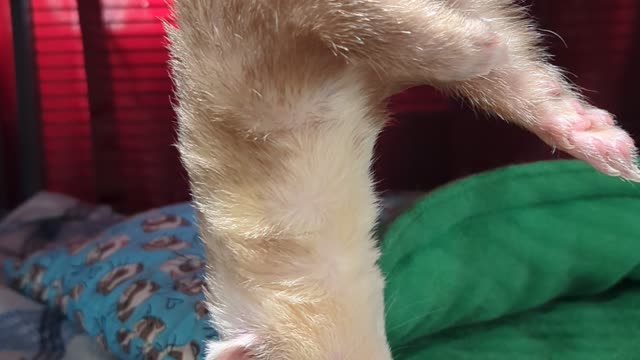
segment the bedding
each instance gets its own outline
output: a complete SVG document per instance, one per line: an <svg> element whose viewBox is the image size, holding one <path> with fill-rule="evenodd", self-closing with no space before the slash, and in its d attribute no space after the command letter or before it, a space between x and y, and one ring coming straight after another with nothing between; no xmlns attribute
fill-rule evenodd
<svg viewBox="0 0 640 360"><path fill-rule="evenodd" d="M506 168L470 177L429 194L393 222L383 237L381 266L387 277L387 330L396 359L415 360L495 360L532 359L587 360L640 359L640 186L599 174L586 165L575 161L555 161Z"/></svg>
<svg viewBox="0 0 640 360"><path fill-rule="evenodd" d="M31 256L12 273L12 262L6 264L13 286L32 297L53 307L59 307L67 316L72 318L89 334L120 359L161 358L168 356L185 360L199 358L202 353L201 340L217 336L205 319L207 313L202 292L204 261L190 204L180 204L141 214L108 229L95 239L69 243Z"/></svg>
<svg viewBox="0 0 640 360"><path fill-rule="evenodd" d="M55 308L48 308L29 299L5 287L0 287L0 359L7 360L41 359L54 360L116 360L113 356L99 347L95 340L86 334Z"/></svg>
<svg viewBox="0 0 640 360"><path fill-rule="evenodd" d="M0 285L0 359L5 360L43 359L50 360L116 360L113 356L99 346L97 342L55 308L46 307L5 286ZM15 210L0 222L0 260L5 260L23 257L35 251L45 249L53 244L71 239L90 238L109 226L123 218L107 207L84 204L74 199L56 194L40 193Z"/></svg>
<svg viewBox="0 0 640 360"><path fill-rule="evenodd" d="M383 256L379 262L386 276L387 333L396 359L486 360L539 359L581 360L612 359L640 359L640 187L601 175L587 166L575 161L554 161L505 168L461 180L422 197L417 193L385 200L381 227ZM95 238L55 244L28 257L25 261L6 260L5 275L14 287L30 297L41 299L58 308L119 358L203 358L200 345L205 337L216 337L206 322L205 309L197 306L203 296L197 290L202 273L202 251L196 237L192 208L186 203L145 213L110 227Z"/></svg>

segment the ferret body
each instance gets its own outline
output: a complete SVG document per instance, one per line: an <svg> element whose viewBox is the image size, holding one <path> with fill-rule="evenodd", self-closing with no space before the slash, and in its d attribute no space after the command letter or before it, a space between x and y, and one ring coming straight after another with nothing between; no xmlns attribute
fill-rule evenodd
<svg viewBox="0 0 640 360"><path fill-rule="evenodd" d="M371 233L378 210L370 172L374 143L386 120L383 101L393 93L411 85L430 84L534 132L546 142L589 162L605 173L637 181L640 176L633 163L636 150L629 136L615 125L610 115L585 103L538 49L538 36L520 7L507 0L174 0L176 27L168 27L172 58L171 63L178 98L179 148L191 181L201 235L208 255L208 308L222 339L208 344L208 360L268 359L273 360L391 360L391 353L385 337L383 290L384 280L376 264L379 254Z"/></svg>

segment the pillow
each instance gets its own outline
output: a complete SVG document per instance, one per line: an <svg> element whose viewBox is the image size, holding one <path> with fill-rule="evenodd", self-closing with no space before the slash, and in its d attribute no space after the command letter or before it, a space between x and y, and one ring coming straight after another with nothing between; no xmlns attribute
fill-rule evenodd
<svg viewBox="0 0 640 360"><path fill-rule="evenodd" d="M98 339L106 349L121 359L159 358L192 359L203 359L202 340L217 337L206 318L206 310L202 291L204 264L202 247L199 241L192 207L187 204L178 204L139 215L110 228L94 239L66 243L35 253L21 263L9 261L5 263L5 271L9 284L35 299L61 308L64 313L82 326L88 334Z"/></svg>

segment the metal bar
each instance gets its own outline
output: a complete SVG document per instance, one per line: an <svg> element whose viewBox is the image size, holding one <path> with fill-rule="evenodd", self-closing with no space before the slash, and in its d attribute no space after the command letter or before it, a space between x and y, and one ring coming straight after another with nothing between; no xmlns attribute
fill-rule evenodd
<svg viewBox="0 0 640 360"><path fill-rule="evenodd" d="M30 9L30 4L28 0L10 0L11 9L14 47L17 108L18 156L20 187L18 200L23 201L44 188L44 179L40 111L40 105L34 53L32 24Z"/></svg>
<svg viewBox="0 0 640 360"><path fill-rule="evenodd" d="M8 200L8 188L7 183L8 183L6 167L6 157L7 155L5 151L4 141L4 134L2 130L2 126L0 126L0 220L4 215L5 211L7 211L9 207Z"/></svg>
<svg viewBox="0 0 640 360"><path fill-rule="evenodd" d="M121 179L118 175L117 156L117 136L114 117L115 111L112 87L111 67L105 54L108 50L104 25L102 17L102 8L99 0L83 0L77 2L80 27L82 36L90 115L90 121L96 181L96 193L98 202L117 206L120 201L120 187Z"/></svg>

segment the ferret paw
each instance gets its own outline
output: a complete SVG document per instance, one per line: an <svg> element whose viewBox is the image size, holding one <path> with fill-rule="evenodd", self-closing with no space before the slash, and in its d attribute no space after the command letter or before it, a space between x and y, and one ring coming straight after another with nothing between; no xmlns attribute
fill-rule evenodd
<svg viewBox="0 0 640 360"><path fill-rule="evenodd" d="M603 110L585 106L576 100L571 99L567 100L561 100L566 110L554 115L549 110L543 117L541 121L537 126L539 136L549 144L573 156L590 164L602 173L612 176L618 176L631 181L640 182L640 171L637 166L637 150L633 140L624 130L617 126L612 115Z"/></svg>

